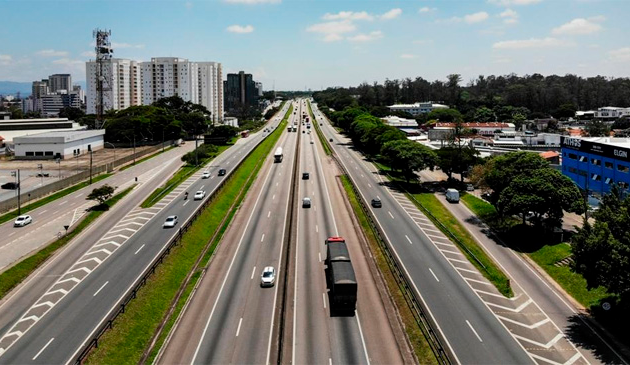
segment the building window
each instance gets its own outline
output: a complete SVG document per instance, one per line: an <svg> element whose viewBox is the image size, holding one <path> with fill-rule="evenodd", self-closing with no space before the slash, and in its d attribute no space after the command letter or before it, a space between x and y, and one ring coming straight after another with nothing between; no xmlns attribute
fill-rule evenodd
<svg viewBox="0 0 630 365"><path fill-rule="evenodd" d="M594 181L601 181L601 176L597 174L591 173L591 179Z"/></svg>
<svg viewBox="0 0 630 365"><path fill-rule="evenodd" d="M613 169L613 163L611 162L606 161L604 165L605 165L605 167L609 169Z"/></svg>
<svg viewBox="0 0 630 365"><path fill-rule="evenodd" d="M36 151L35 154L35 156L43 156L43 152L41 151Z"/></svg>
<svg viewBox="0 0 630 365"><path fill-rule="evenodd" d="M604 181L606 185L609 185L613 183L612 179L610 178L606 178L605 181Z"/></svg>
<svg viewBox="0 0 630 365"><path fill-rule="evenodd" d="M579 161L582 162L586 162L588 160L586 156L579 156Z"/></svg>
<svg viewBox="0 0 630 365"><path fill-rule="evenodd" d="M620 172L627 173L629 172L629 167L621 164L618 164L617 166L617 170Z"/></svg>
<svg viewBox="0 0 630 365"><path fill-rule="evenodd" d="M53 156L53 151L46 151L45 154L45 156Z"/></svg>
<svg viewBox="0 0 630 365"><path fill-rule="evenodd" d="M570 154L568 155L569 159L576 160L577 160L577 155L572 153L568 153Z"/></svg>
<svg viewBox="0 0 630 365"><path fill-rule="evenodd" d="M26 154L24 155L29 156L34 156L34 152L30 151L32 152L26 152Z"/></svg>
<svg viewBox="0 0 630 365"><path fill-rule="evenodd" d="M592 165L601 166L601 160L600 160L593 158L592 157L591 162Z"/></svg>

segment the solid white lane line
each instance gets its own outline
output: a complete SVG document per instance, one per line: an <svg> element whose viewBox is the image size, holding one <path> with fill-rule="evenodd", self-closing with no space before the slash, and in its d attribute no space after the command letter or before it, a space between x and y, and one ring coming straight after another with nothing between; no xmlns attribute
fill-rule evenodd
<svg viewBox="0 0 630 365"><path fill-rule="evenodd" d="M250 280L254 278L255 273L256 269L256 266L254 266Z"/></svg>
<svg viewBox="0 0 630 365"><path fill-rule="evenodd" d="M199 189L200 190L202 190L205 186L206 185L202 185Z"/></svg>
<svg viewBox="0 0 630 365"><path fill-rule="evenodd" d="M79 193L81 194L78 194L74 197L79 197L85 194L83 193Z"/></svg>
<svg viewBox="0 0 630 365"><path fill-rule="evenodd" d="M142 246L133 254L135 255L139 253L145 245L146 244L142 244Z"/></svg>
<svg viewBox="0 0 630 365"><path fill-rule="evenodd" d="M265 235L263 232L261 239L260 243L261 242L265 241L264 240Z"/></svg>
<svg viewBox="0 0 630 365"><path fill-rule="evenodd" d="M370 363L370 359L368 355L367 349L363 334L362 329L361 323L360 323L358 311L356 311L356 317L360 335L363 346L364 352L366 359L366 363L369 365Z"/></svg>
<svg viewBox="0 0 630 365"><path fill-rule="evenodd" d="M321 259L321 252L319 252L318 255L319 262L323 261Z"/></svg>
<svg viewBox="0 0 630 365"><path fill-rule="evenodd" d="M65 204L69 201L66 200L62 202L58 205L60 206Z"/></svg>
<svg viewBox="0 0 630 365"><path fill-rule="evenodd" d="M280 185L278 184L280 183L276 183L276 186Z"/></svg>
<svg viewBox="0 0 630 365"><path fill-rule="evenodd" d="M107 285L109 281L106 282L92 295L95 296Z"/></svg>
<svg viewBox="0 0 630 365"><path fill-rule="evenodd" d="M412 243L412 242L408 236L406 234L405 236L406 238L411 245Z"/></svg>
<svg viewBox="0 0 630 365"><path fill-rule="evenodd" d="M47 348L54 339L55 338L51 338L42 348L32 359L32 360L36 360L41 353Z"/></svg>
<svg viewBox="0 0 630 365"><path fill-rule="evenodd" d="M392 219L394 219L394 217L391 212L392 211L388 211L389 214Z"/></svg>
<svg viewBox="0 0 630 365"><path fill-rule="evenodd" d="M270 216L271 210L270 212L269 210L267 217L268 219Z"/></svg>
<svg viewBox="0 0 630 365"><path fill-rule="evenodd" d="M433 272L431 268L429 268L429 270L434 277L437 282L439 282L439 280L435 273Z"/></svg>
<svg viewBox="0 0 630 365"><path fill-rule="evenodd" d="M183 203L183 207L184 206L187 204L189 204L187 203L191 200L185 200L187 201Z"/></svg>
<svg viewBox="0 0 630 365"><path fill-rule="evenodd" d="M323 301L324 309L326 309L326 293L322 293L323 297Z"/></svg>
<svg viewBox="0 0 630 365"><path fill-rule="evenodd" d="M318 225L316 225L316 232L318 232Z"/></svg>
<svg viewBox="0 0 630 365"><path fill-rule="evenodd" d="M243 320L242 316L239 321L238 328L237 327L236 337L240 336L239 335L240 330L242 322L242 318Z"/></svg>
<svg viewBox="0 0 630 365"><path fill-rule="evenodd" d="M483 341L476 331L475 330L471 324L467 319L466 322L472 331L481 343L482 341L483 343Z"/></svg>
<svg viewBox="0 0 630 365"><path fill-rule="evenodd" d="M210 179L213 179L214 177L215 176L211 176Z"/></svg>
<svg viewBox="0 0 630 365"><path fill-rule="evenodd" d="M272 200L276 199L275 198L275 193L272 197Z"/></svg>
<svg viewBox="0 0 630 365"><path fill-rule="evenodd" d="M39 215L41 215L45 213L46 212L48 211L46 210L44 210L40 212Z"/></svg>

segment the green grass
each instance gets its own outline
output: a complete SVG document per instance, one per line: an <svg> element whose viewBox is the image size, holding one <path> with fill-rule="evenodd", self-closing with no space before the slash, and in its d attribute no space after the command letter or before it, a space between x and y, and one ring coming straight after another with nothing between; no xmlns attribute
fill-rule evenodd
<svg viewBox="0 0 630 365"><path fill-rule="evenodd" d="M291 112L291 107L280 125L252 152L232 175L226 184L216 193L216 197L203 212L184 235L180 244L174 248L140 291L138 297L129 303L123 315L118 318L113 328L104 335L99 342L99 347L93 350L87 359L87 364L127 364L138 363L160 324L164 319L170 305L206 245L211 245L201 263L201 268L208 262L228 225L262 165L280 136L286 123L287 117ZM165 329L158 338L158 342L151 353L148 362L152 362L188 297L200 274L196 271L193 278L185 288L184 294L176 305L176 310L167 321ZM218 229L219 234L213 242L208 242ZM223 225L219 226L227 214L228 218Z"/></svg>
<svg viewBox="0 0 630 365"><path fill-rule="evenodd" d="M22 207L21 208L21 215L45 205L49 203L72 193L85 187L89 185L88 181L85 181L72 186L59 191ZM0 224L10 221L14 219L18 216L17 210L15 210L4 214L0 216ZM112 175L111 173L106 173L93 177L93 184L108 177ZM22 194L23 197L25 194Z"/></svg>
<svg viewBox="0 0 630 365"><path fill-rule="evenodd" d="M404 326L404 329L416 356L421 364L437 364L438 362L421 328L418 324L406 300L403 292L406 288L399 286L393 274L382 249L379 244L373 227L369 222L365 213L361 206L353 189L350 179L346 176L342 174L341 180L351 205L356 216L367 239L372 254L386 283L389 293L397 308L399 314Z"/></svg>
<svg viewBox="0 0 630 365"><path fill-rule="evenodd" d="M12 289L19 284L59 249L65 245L80 233L96 219L105 212L103 211L90 211L78 224L75 228L66 235L55 241L28 257L8 269L0 275L0 298L2 298ZM111 197L105 204L109 207L111 207L131 191L136 186L134 185Z"/></svg>
<svg viewBox="0 0 630 365"><path fill-rule="evenodd" d="M205 166L210 161L217 157L224 151L233 145L231 144L218 146L218 150L213 157L207 159L201 160L197 166L187 164L183 166L162 186L156 189L142 202L141 207L144 208L148 208L159 202L161 198L165 196L173 190L194 173Z"/></svg>
<svg viewBox="0 0 630 365"><path fill-rule="evenodd" d="M319 139L324 149L325 154L329 156L332 155L332 150L325 137L319 127L319 123L314 117L311 107L310 101L307 101L310 116L313 121L313 124Z"/></svg>
<svg viewBox="0 0 630 365"><path fill-rule="evenodd" d="M581 304L588 308L599 303L601 299L611 296L601 287L589 290L587 288L586 281L581 275L574 272L567 266L562 266L558 267L553 264L571 255L571 246L565 243L560 243L551 245L545 245L532 252L527 255L542 268L570 295ZM495 208L490 204L470 194L465 194L461 198L468 208L490 226L493 227L493 220L486 221L486 217L492 218L496 216ZM509 237L503 237L509 243Z"/></svg>
<svg viewBox="0 0 630 365"><path fill-rule="evenodd" d="M489 281L493 283L500 293L507 297L512 297L513 294L508 277L499 268L496 264L486 253L463 225L450 212L438 199L433 193L417 193L411 195L415 198L416 204L419 208L425 211L429 211L432 215L427 215L437 226L441 230L449 237L449 232L456 237L455 243L466 248L461 251L468 259Z"/></svg>
<svg viewBox="0 0 630 365"><path fill-rule="evenodd" d="M134 166L143 162L159 155L168 151L173 148L175 147L171 146L167 146L163 151L159 149L159 152L151 154L138 160L134 163L129 164L120 168L120 171L123 171Z"/></svg>

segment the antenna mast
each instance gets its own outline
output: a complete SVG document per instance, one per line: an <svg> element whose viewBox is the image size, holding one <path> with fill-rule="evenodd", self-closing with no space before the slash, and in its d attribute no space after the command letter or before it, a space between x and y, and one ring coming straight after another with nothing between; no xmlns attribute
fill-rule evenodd
<svg viewBox="0 0 630 365"><path fill-rule="evenodd" d="M93 32L93 37L96 38L96 44L95 48L96 54L96 80L97 86L96 109L96 119L95 128L98 129L102 128L104 124L105 100L106 96L109 99L110 95L105 96L106 92L111 92L110 80L113 76L111 66L111 61L113 52L109 38L111 34L111 30L105 30L95 29ZM109 100L109 106L113 106L111 100Z"/></svg>

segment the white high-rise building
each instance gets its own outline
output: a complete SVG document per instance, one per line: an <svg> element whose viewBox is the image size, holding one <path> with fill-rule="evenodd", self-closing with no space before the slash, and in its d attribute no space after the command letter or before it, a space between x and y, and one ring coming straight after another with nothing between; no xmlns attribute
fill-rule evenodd
<svg viewBox="0 0 630 365"><path fill-rule="evenodd" d="M174 96L179 96L185 101L190 101L196 103L198 99L198 84L197 65L190 62L186 59L171 57L159 57L157 58L152 58L150 62L141 62L142 98L142 105L149 105L162 98Z"/></svg>
<svg viewBox="0 0 630 365"><path fill-rule="evenodd" d="M203 105L211 112L211 117L213 122L223 121L223 92L222 67L220 63L214 62L196 62L198 74L198 100L196 103Z"/></svg>
<svg viewBox="0 0 630 365"><path fill-rule="evenodd" d="M103 76L105 77L103 102L104 106L104 111L125 109L130 106L141 105L140 75L138 62L126 59L112 59L105 62L103 69ZM97 103L97 69L98 65L95 60L86 62L87 114L95 114Z"/></svg>

